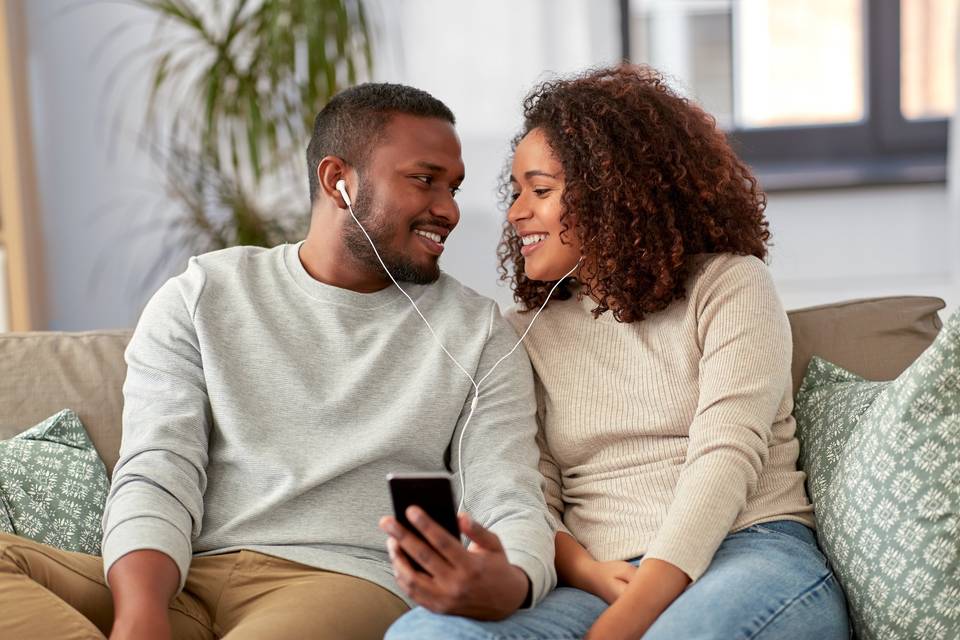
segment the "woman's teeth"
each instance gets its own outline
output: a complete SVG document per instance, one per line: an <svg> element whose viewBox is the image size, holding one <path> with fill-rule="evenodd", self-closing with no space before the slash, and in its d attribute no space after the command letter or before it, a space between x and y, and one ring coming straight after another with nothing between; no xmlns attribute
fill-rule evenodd
<svg viewBox="0 0 960 640"><path fill-rule="evenodd" d="M436 233L425 231L417 229L418 230L414 230L415 233L431 240L439 244L443 244L443 237Z"/></svg>
<svg viewBox="0 0 960 640"><path fill-rule="evenodd" d="M537 243L544 240L547 236L547 234L532 234L521 237L523 246L529 246Z"/></svg>

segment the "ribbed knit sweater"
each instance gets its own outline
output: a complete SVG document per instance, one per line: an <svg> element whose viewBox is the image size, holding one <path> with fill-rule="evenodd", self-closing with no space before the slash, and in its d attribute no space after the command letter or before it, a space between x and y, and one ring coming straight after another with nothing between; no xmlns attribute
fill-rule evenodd
<svg viewBox="0 0 960 640"><path fill-rule="evenodd" d="M725 535L758 523L786 518L814 526L812 508L804 488L805 473L797 470L798 444L792 412L790 327L766 265L758 258L716 254L695 257L686 297L636 323L618 323L609 312L594 320L590 312L597 304L588 297L550 301L524 342L536 372L541 463L547 501L557 523L577 539L598 560L629 559L640 555L673 563L696 581L706 570ZM522 333L534 315L514 309L505 314L516 330Z"/></svg>

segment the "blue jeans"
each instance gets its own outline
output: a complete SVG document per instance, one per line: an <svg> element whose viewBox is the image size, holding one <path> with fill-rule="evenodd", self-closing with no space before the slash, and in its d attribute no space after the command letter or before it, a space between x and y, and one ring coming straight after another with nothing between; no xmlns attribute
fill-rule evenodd
<svg viewBox="0 0 960 640"><path fill-rule="evenodd" d="M753 526L725 537L705 574L679 597L657 620L644 636L644 640L742 639L845 640L851 636L844 595L825 558L817 547L813 531L799 523L782 520ZM463 639L468 640L561 640L581 638L608 605L600 598L578 589L561 587L550 593L536 608L518 612L503 621L487 622L432 613L422 608L412 610L396 621L385 636L385 640Z"/></svg>

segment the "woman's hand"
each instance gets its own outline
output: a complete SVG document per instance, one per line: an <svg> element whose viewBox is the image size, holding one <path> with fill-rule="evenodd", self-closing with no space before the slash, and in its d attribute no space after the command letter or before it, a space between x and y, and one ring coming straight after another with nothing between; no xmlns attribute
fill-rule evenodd
<svg viewBox="0 0 960 640"><path fill-rule="evenodd" d="M603 599L608 604L612 604L626 588L636 571L636 567L624 561L609 561L601 562L594 559L588 551L566 532L558 532L555 537L556 551L555 561L558 577L561 583L589 592Z"/></svg>
<svg viewBox="0 0 960 640"><path fill-rule="evenodd" d="M595 561L584 567L583 584L578 587L603 599L608 605L612 605L626 589L638 568L628 562L620 561L612 561L602 562Z"/></svg>
<svg viewBox="0 0 960 640"><path fill-rule="evenodd" d="M675 601L691 583L690 577L674 565L656 558L650 558L643 561L633 574L627 587L620 595L594 623L586 636L586 640L615 640L638 639L648 630L667 607Z"/></svg>
<svg viewBox="0 0 960 640"><path fill-rule="evenodd" d="M637 640L643 635L652 623L646 616L638 616L636 611L632 611L631 603L622 599L619 605L615 604L609 607L593 624L583 640Z"/></svg>

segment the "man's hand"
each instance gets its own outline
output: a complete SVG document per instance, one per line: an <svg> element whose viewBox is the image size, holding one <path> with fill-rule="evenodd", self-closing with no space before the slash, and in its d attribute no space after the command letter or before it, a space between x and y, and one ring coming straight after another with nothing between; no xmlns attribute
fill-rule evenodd
<svg viewBox="0 0 960 640"><path fill-rule="evenodd" d="M510 564L498 537L475 522L466 514L460 514L458 521L461 532L472 541L467 549L418 507L410 507L406 514L409 520L426 538L426 543L391 517L382 518L379 525L390 537L387 544L398 584L415 602L433 612L468 617L481 620L499 620L507 617L519 608L527 596L531 583L520 568ZM414 570L406 556L412 558L424 568L423 572Z"/></svg>

